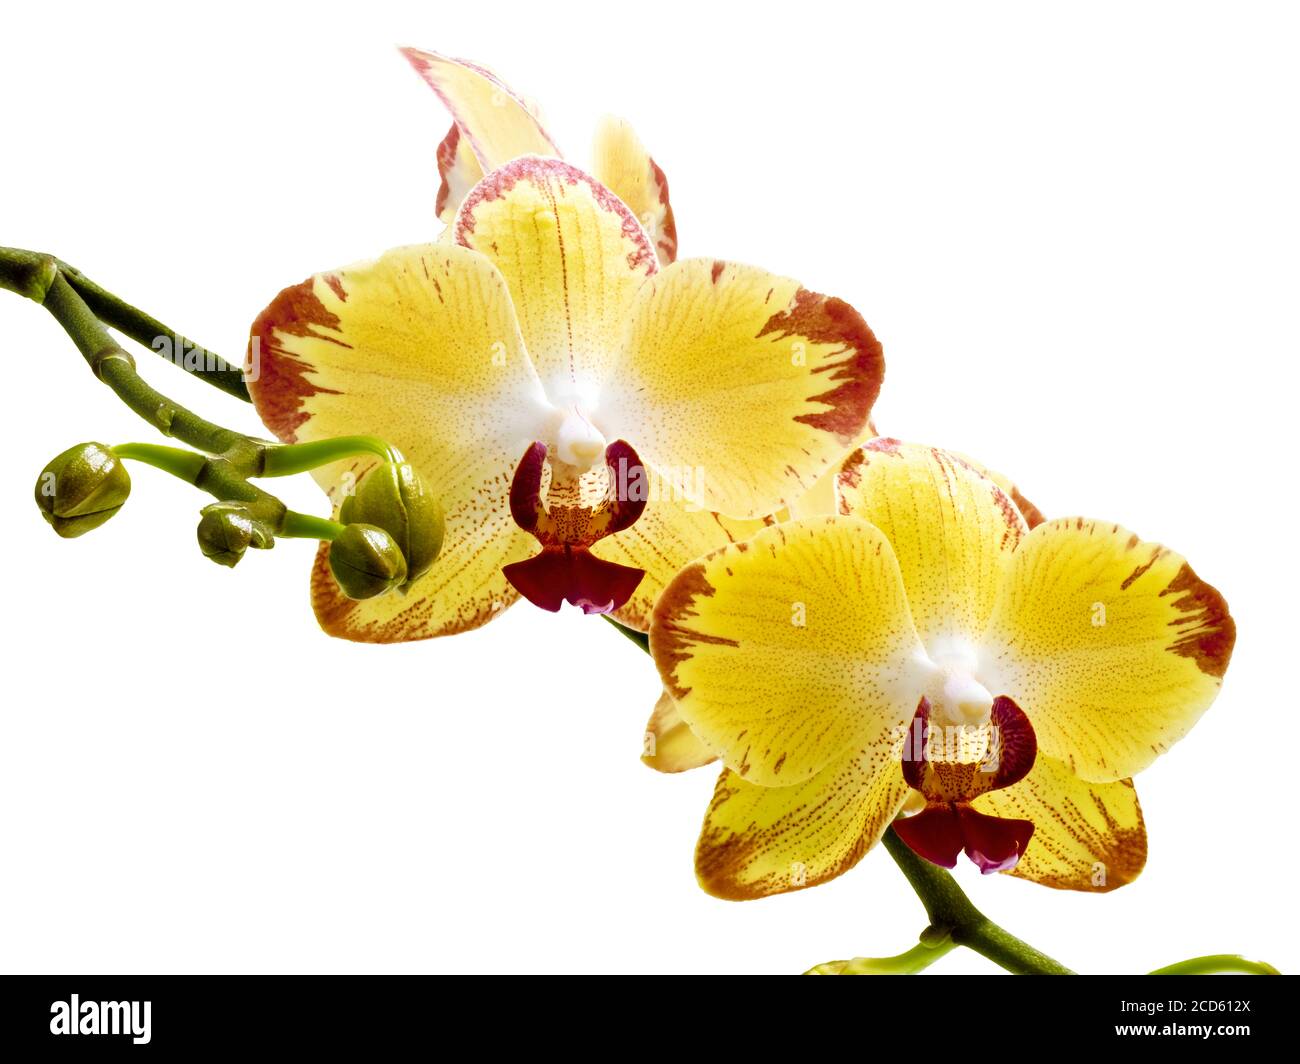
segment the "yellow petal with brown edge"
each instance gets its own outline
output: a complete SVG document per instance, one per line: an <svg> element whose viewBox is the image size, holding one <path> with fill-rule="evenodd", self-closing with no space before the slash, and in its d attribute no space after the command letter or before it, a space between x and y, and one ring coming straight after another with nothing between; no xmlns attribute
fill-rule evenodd
<svg viewBox="0 0 1300 1064"><path fill-rule="evenodd" d="M908 791L888 732L877 732L871 745L842 756L805 781L794 786L764 787L748 782L724 768L710 804L696 849L696 873L701 886L711 894L729 900L746 900L815 886L848 871L877 842L900 809Z"/></svg>
<svg viewBox="0 0 1300 1064"><path fill-rule="evenodd" d="M671 583L657 602L650 633L651 653L682 720L740 776L758 785L777 786L799 784L849 753L875 741L882 729L902 729L914 714L918 698L931 673L912 624L893 552L879 531L858 519L831 517L776 524L686 567Z"/></svg>
<svg viewBox="0 0 1300 1064"><path fill-rule="evenodd" d="M936 651L952 638L968 643L984 630L1015 547L1027 530L1020 512L997 484L948 451L877 437L849 457L838 476L836 489L841 514L852 514L871 522L886 535L896 554L915 624L927 646Z"/></svg>
<svg viewBox="0 0 1300 1064"><path fill-rule="evenodd" d="M882 348L859 314L845 302L806 290L795 281L752 267L693 258L672 264L641 289L630 312L621 358L598 412L607 435L627 437L650 466L691 472L692 502L736 518L760 518L781 509L808 490L863 433L884 374Z"/></svg>
<svg viewBox="0 0 1300 1064"><path fill-rule="evenodd" d="M657 492L653 489L643 514L634 525L616 535L599 541L592 548L593 553L606 560L643 569L645 575L631 598L612 615L616 620L639 631L648 631L655 603L663 590L685 565L730 543L743 541L783 517L784 513L762 520L743 520L728 518L685 502L667 488ZM665 484L663 480L652 474L652 484Z"/></svg>
<svg viewBox="0 0 1300 1064"><path fill-rule="evenodd" d="M1115 781L1136 774L1187 733L1218 694L1235 639L1235 627L1222 596L1197 576L1182 556L1158 544L1144 542L1119 525L1074 518L1047 522L1026 536L1017 549L980 650L990 689L1014 698L1032 720L1041 753L1065 762L1078 777L1095 782Z"/></svg>
<svg viewBox="0 0 1300 1064"><path fill-rule="evenodd" d="M483 171L490 171L524 154L559 155L558 149L528 105L491 71L478 64L408 47L401 49L403 55L444 103Z"/></svg>
<svg viewBox="0 0 1300 1064"><path fill-rule="evenodd" d="M703 766L716 760L718 756L708 749L681 720L671 696L665 691L661 695L646 726L642 758L644 764L660 772L676 773Z"/></svg>
<svg viewBox="0 0 1300 1064"><path fill-rule="evenodd" d="M628 122L611 116L604 116L598 125L595 140L592 172L594 177L607 187L627 205L645 228L655 247L660 264L666 266L675 260L677 252L677 237L675 221L670 201L666 176L647 151Z"/></svg>
<svg viewBox="0 0 1300 1064"><path fill-rule="evenodd" d="M549 396L558 405L578 402L589 412L615 361L627 311L637 290L659 267L648 236L626 206L594 178L557 159L523 156L488 174L468 195L455 221L455 241L486 255L503 274L509 287L525 342ZM607 432L608 440L621 437Z"/></svg>
<svg viewBox="0 0 1300 1064"><path fill-rule="evenodd" d="M1131 778L1107 783L1089 783L1072 774L1066 765L1054 758L1039 754L1028 776L1008 788L986 792L972 803L978 811L998 817L1031 820L1036 829L1024 853L1009 874L1055 888L1104 893L1131 882L1140 874L1147 857L1147 836L1140 806Z"/></svg>
<svg viewBox="0 0 1300 1064"><path fill-rule="evenodd" d="M466 631L488 620L516 598L500 571L501 564L528 556L531 540L511 521L507 496L513 470L530 441L537 438L548 415L538 381L525 353L503 280L486 258L452 245L423 245L393 250L374 261L314 277L281 293L254 322L249 361L258 371L249 388L260 417L283 442L295 442L358 434L377 435L400 449L443 504L446 527L444 547L433 567L406 592L357 603L342 596L319 559L313 583L313 598L319 620L328 633L356 640L388 642ZM343 493L375 460L359 459L330 465L314 474L338 507Z"/></svg>

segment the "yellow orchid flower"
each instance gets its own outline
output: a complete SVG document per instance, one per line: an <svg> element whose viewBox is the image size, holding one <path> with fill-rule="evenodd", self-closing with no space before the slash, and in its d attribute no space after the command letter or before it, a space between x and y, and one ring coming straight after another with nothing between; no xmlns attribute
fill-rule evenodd
<svg viewBox="0 0 1300 1064"><path fill-rule="evenodd" d="M759 522L811 486L863 433L884 372L880 345L853 307L761 269L702 258L662 265L652 238L622 200L593 177L554 157L527 153L487 172L460 201L448 242L396 249L371 262L317 275L282 292L255 321L250 344L260 370L249 390L266 425L286 443L366 431L397 445L443 499L447 530L440 560L405 593L363 601L347 600L330 577L323 547L313 574L313 602L323 628L350 639L387 642L455 633L483 624L522 593L549 609L565 600L646 628L653 599L679 564L720 543L718 517ZM515 155L517 124L496 121L514 99L490 75L441 60L442 91L469 143L498 146L477 157L486 168L496 152ZM327 466L316 474L337 504L367 466L355 461ZM632 505L613 515L603 503L619 492L627 470L638 485ZM547 463L525 459L542 445ZM644 571L633 592L631 569Z"/></svg>
<svg viewBox="0 0 1300 1064"><path fill-rule="evenodd" d="M484 65L408 47L400 51L453 115L452 126L437 151L440 185L436 199L438 217L446 226L442 239L451 239L456 213L471 189L488 172L529 154L562 155L546 129L538 106L520 95ZM648 630L655 597L685 563L728 543L746 539L766 525L795 513L833 512L834 465L788 508L757 519L734 519L700 507L671 507L672 489L654 492L636 524L622 536L603 539L591 549L594 556L647 573L629 600L612 614L621 623L641 632ZM637 215L653 244L661 267L676 261L678 238L666 175L625 120L605 115L596 129L589 172ZM647 763L666 772L681 769L666 752L674 746L671 739L658 745L660 756L654 760L654 732L647 730ZM844 454L877 434L869 420L866 434L844 449Z"/></svg>
<svg viewBox="0 0 1300 1064"><path fill-rule="evenodd" d="M717 756L681 719L672 697L665 688L657 701L644 729L642 763L659 772L673 774L705 766L717 760ZM783 514L776 515L767 524L793 517L809 517L837 513L835 486L840 467L834 467L825 474ZM1023 495L1014 483L1004 475L981 465L966 455L957 455L961 460L992 480L1014 502L1030 531L1044 520L1041 511ZM719 522L728 534L728 542L741 542L757 533L763 526L750 522ZM873 424L869 423L867 437L860 443L864 446L878 435Z"/></svg>
<svg viewBox="0 0 1300 1064"><path fill-rule="evenodd" d="M1146 830L1131 778L1186 733L1217 695L1236 634L1224 600L1177 554L1112 524L1076 518L1041 522L1033 530L1006 492L979 469L946 451L879 438L848 458L836 480L840 515L780 523L682 570L658 601L650 633L651 650L682 722L725 763L697 848L697 872L704 889L724 898L753 898L819 884L851 868L893 822L908 845L935 863L951 866L963 849L985 871L1003 870L1057 888L1101 891L1133 881L1146 860Z"/></svg>

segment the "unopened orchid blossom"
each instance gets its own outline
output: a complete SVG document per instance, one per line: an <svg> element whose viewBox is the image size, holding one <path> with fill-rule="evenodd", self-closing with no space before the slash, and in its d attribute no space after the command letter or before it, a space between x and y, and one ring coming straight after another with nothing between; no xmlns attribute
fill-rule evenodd
<svg viewBox="0 0 1300 1064"><path fill-rule="evenodd" d="M1113 524L1077 518L1041 522L1031 531L1012 499L978 468L945 451L878 438L849 457L837 478L839 515L782 523L685 568L658 600L650 647L681 719L725 764L699 840L696 870L705 889L725 898L755 898L825 882L852 867L891 824L909 847L933 863L951 867L963 851L984 871L1006 871L1057 888L1102 891L1133 881L1146 861L1146 831L1131 778L1185 734L1215 698L1231 654L1236 630L1222 597L1177 554Z"/></svg>
<svg viewBox="0 0 1300 1064"><path fill-rule="evenodd" d="M884 372L880 345L852 306L760 269L705 258L669 263L671 218L664 201L656 240L622 199L593 176L541 151L555 150L528 110L493 77L475 66L406 52L442 97L484 175L459 202L446 242L396 249L371 262L318 275L279 294L251 330L261 375L249 388L263 420L284 442L306 442L364 430L392 442L438 491L445 511L446 536L439 562L401 594L357 602L343 595L328 573L323 545L312 583L317 616L328 632L354 639L385 642L454 633L483 624L522 593L549 609L565 600L645 629L655 596L677 566L731 538L720 521L760 522L808 490L862 436ZM357 459L324 467L316 474L338 504L367 466ZM627 181L630 139L617 136L602 154L615 176ZM626 486L635 496L615 527L602 506ZM545 526L526 513L537 505L565 516ZM523 462L540 444L547 463ZM652 194L634 184L628 196Z"/></svg>

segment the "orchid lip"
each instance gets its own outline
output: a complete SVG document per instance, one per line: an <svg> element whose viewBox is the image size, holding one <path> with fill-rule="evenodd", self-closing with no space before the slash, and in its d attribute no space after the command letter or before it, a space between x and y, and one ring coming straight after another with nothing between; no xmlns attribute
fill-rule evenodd
<svg viewBox="0 0 1300 1064"><path fill-rule="evenodd" d="M642 569L621 565L596 557L589 549L596 541L627 529L639 519L647 503L643 493L621 493L616 486L627 481L628 469L643 469L638 455L625 441L619 440L603 448L607 485L597 504L585 504L573 463L557 458L570 468L560 471L553 468L549 494L555 496L554 503L542 497L543 476L551 453L546 444L535 441L524 454L516 470L510 489L510 509L516 524L540 542L541 552L530 558L504 566L502 572L517 591L539 607L554 612L566 601L589 614L609 613L627 603L645 575Z"/></svg>
<svg viewBox="0 0 1300 1064"><path fill-rule="evenodd" d="M1001 695L992 701L984 722L951 724L948 720L933 721L929 698L921 697L902 752L902 772L905 782L927 803L919 813L895 820L895 830L909 847L930 862L951 869L962 851L986 874L1013 869L1035 832L1031 821L992 816L979 812L970 803L984 793L1013 785L1027 775L1037 757L1037 740L1028 718L1012 699ZM958 681L955 692L974 698L973 688Z"/></svg>

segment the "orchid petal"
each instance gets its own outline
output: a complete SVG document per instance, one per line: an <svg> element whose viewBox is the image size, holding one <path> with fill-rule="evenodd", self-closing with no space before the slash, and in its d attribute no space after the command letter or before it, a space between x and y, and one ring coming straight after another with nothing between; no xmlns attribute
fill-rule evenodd
<svg viewBox="0 0 1300 1064"><path fill-rule="evenodd" d="M622 322L637 290L659 268L648 236L626 206L592 177L559 160L526 155L489 174L469 193L455 221L455 240L487 256L506 278L528 349L551 399L560 407L570 401L590 403L611 370L622 332Z"/></svg>
<svg viewBox="0 0 1300 1064"><path fill-rule="evenodd" d="M843 756L900 730L911 719L928 667L911 621L892 550L877 529L855 519L822 518L772 525L745 542L729 546L684 569L660 597L649 634L652 654L683 721L742 778L764 786L799 784ZM881 756L871 771L901 777L897 759Z"/></svg>
<svg viewBox="0 0 1300 1064"><path fill-rule="evenodd" d="M558 150L527 103L487 68L474 63L408 47L401 52L446 106L482 170L490 171L524 154L559 155Z"/></svg>
<svg viewBox="0 0 1300 1064"><path fill-rule="evenodd" d="M459 632L484 623L516 598L500 571L501 564L528 554L529 538L512 523L506 502L510 473L528 441L541 432L549 412L522 342L505 285L486 258L450 245L424 245L390 251L375 261L316 276L281 293L254 322L250 344L250 392L262 420L285 443L355 434L378 435L400 449L443 503L447 530L443 550L435 565L404 594L354 602L342 595L320 556L312 579L313 600L321 625L332 634L358 640L388 642ZM314 474L337 504L375 460L359 459L330 465Z"/></svg>
<svg viewBox="0 0 1300 1064"><path fill-rule="evenodd" d="M797 282L751 267L695 258L674 263L641 289L629 313L622 357L603 397L600 414L617 432L635 441L647 463L660 469L701 471L691 478L693 503L732 517L754 519L776 512L801 495L861 437L883 377L883 353L866 323L847 303L803 289Z"/></svg>
<svg viewBox="0 0 1300 1064"><path fill-rule="evenodd" d="M448 133L437 149L436 157L440 183L435 203L435 211L439 219L447 226L451 225L461 204L471 188L484 176L482 168L461 131L460 126L453 122Z"/></svg>
<svg viewBox="0 0 1300 1064"><path fill-rule="evenodd" d="M971 641L984 630L1017 543L1026 532L1024 519L1009 498L992 481L949 452L880 437L866 444L845 462L836 483L840 512L867 519L887 536L897 556L913 617L926 645L933 651L953 639Z"/></svg>
<svg viewBox="0 0 1300 1064"><path fill-rule="evenodd" d="M1032 821L1036 827L1033 845L1028 847L1011 874L1054 888L1104 893L1133 881L1143 869L1147 854L1147 838L1141 809L1131 778L1108 783L1089 783L1078 778L1061 761L1039 754L1028 777L1008 788L983 795L972 803L976 810L1000 817L1014 817Z"/></svg>
<svg viewBox="0 0 1300 1064"><path fill-rule="evenodd" d="M731 900L745 900L815 886L850 870L877 841L899 811L908 791L896 764L886 752L891 744L887 733L880 733L867 747L841 755L813 776L793 786L765 787L750 783L727 768L721 773L696 849L696 873L702 887L712 895Z"/></svg>
<svg viewBox="0 0 1300 1064"><path fill-rule="evenodd" d="M990 681L1022 705L1031 718L1043 753L1065 762L1076 775L1095 783L1132 777L1187 733L1216 697L1234 645L1235 627L1221 594L1198 577L1182 556L1158 544L1144 542L1118 525L1075 518L1047 522L1028 534L1018 547L981 642Z"/></svg>
<svg viewBox="0 0 1300 1064"><path fill-rule="evenodd" d="M677 252L677 232L672 208L670 204L667 179L627 122L607 115L598 125L593 156L593 175L623 201L640 221L652 240L661 265L669 265L675 260Z"/></svg>
<svg viewBox="0 0 1300 1064"><path fill-rule="evenodd" d="M647 724L642 762L657 771L668 773L677 773L706 765L716 760L718 756L702 743L681 719L671 696L665 691L661 695Z"/></svg>

